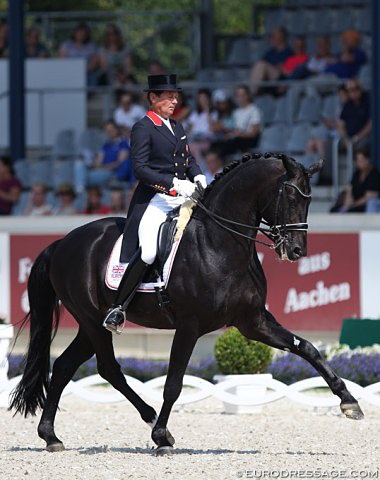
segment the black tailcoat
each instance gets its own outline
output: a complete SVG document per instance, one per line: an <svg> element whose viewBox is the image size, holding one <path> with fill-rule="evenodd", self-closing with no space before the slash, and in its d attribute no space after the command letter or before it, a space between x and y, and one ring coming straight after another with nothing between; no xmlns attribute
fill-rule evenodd
<svg viewBox="0 0 380 480"><path fill-rule="evenodd" d="M157 193L169 193L172 187L173 178L176 177L181 180L193 180L195 176L202 173L190 151L186 134L181 124L173 120L170 120L175 136L156 114L152 111L148 111L145 117L134 125L131 132L131 157L134 173L139 182L131 200L124 232L126 233L122 246L120 262L127 263L138 248L138 229L140 221L152 197Z"/></svg>

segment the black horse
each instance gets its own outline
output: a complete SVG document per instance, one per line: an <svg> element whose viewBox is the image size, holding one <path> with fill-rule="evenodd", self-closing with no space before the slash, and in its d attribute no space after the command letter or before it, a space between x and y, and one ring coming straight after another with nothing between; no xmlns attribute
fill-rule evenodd
<svg viewBox="0 0 380 480"><path fill-rule="evenodd" d="M279 258L294 261L306 254L306 222L310 200L310 176L321 168L322 161L307 169L286 155L256 154L230 164L205 192L182 237L168 286L175 322L174 327L160 309L155 294L138 293L128 309L128 320L142 326L175 330L163 396L164 401L159 415L135 393L127 383L115 358L111 334L102 325L104 315L115 295L104 283L106 263L116 239L123 230L124 218L105 218L79 227L46 248L36 260L31 271L28 286L30 311L23 323L30 322L30 340L23 377L13 393L10 408L20 413L34 415L38 407L44 408L37 432L46 442L48 451L64 450L63 443L55 436L54 421L62 391L80 365L95 354L100 375L124 395L136 408L144 421L152 427L152 439L158 445L157 454L172 452L174 440L166 428L172 407L181 392L184 373L197 339L203 335L227 325L234 325L247 337L296 354L309 361L326 381L334 394L340 396L342 412L349 418L358 419L364 417L357 401L348 391L343 381L329 368L313 345L282 327L266 308L266 279L256 251L255 242L261 219L268 224L264 231L273 241ZM50 380L50 344L59 323L59 299L78 322L79 330L73 342L55 362Z"/></svg>

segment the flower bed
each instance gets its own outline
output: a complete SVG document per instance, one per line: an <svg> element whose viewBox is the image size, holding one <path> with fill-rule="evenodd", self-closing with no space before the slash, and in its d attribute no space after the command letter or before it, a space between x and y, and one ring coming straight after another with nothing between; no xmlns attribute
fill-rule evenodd
<svg viewBox="0 0 380 480"><path fill-rule="evenodd" d="M350 350L348 346L336 344L325 348L323 354L328 363L337 374L342 377L364 386L380 381L380 345L374 345L373 347L357 348ZM296 355L279 352L266 372L272 374L274 378L288 384L308 378L318 376L318 372L307 362ZM143 381L160 376L166 375L168 362L163 360L150 360L127 357L119 357L118 360L124 373ZM213 382L214 375L219 373L214 357L208 357L196 362L191 362L187 369L186 374L200 377ZM19 355L10 355L9 360L9 379L23 373L23 357ZM73 378L75 380L97 373L95 356L79 368Z"/></svg>
<svg viewBox="0 0 380 480"><path fill-rule="evenodd" d="M363 348L359 347L352 350L346 345L335 344L326 348L323 353L323 355L330 367L341 377L352 381L362 386L366 386L380 381L380 345L376 345ZM301 380L319 375L317 371L307 362L303 359L293 354L281 354L270 366L267 371L272 374L274 378L287 384L291 384Z"/></svg>
<svg viewBox="0 0 380 480"><path fill-rule="evenodd" d="M118 361L124 374L134 377L142 381L146 381L150 379L164 375L167 373L168 362L165 360L154 360L140 359L129 357L118 357ZM197 361L191 362L186 370L186 374L200 377L211 381L214 375L218 373L216 363L214 357L209 357ZM96 358L92 358L79 367L73 378L74 381L97 373ZM23 356L19 355L11 355L9 358L9 371L8 376L11 378L22 374L24 368L23 361ZM53 357L52 363L56 360Z"/></svg>

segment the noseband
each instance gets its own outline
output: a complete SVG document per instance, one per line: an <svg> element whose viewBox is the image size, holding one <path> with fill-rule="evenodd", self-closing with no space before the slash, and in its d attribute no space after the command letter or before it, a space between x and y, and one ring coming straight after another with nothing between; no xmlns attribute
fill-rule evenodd
<svg viewBox="0 0 380 480"><path fill-rule="evenodd" d="M285 186L293 187L303 198L311 198L311 194L306 194L296 185L289 181L283 181L280 185L276 198L275 219L275 224L271 225L264 220L260 220L263 226L259 226L244 224L228 219L217 214L209 209L201 202L199 198L193 198L197 205L218 225L222 228L230 232L247 239L266 246L272 249L275 249L288 239L288 232L297 231L308 231L308 223L301 223L289 224L285 222L284 215L284 208L282 208L282 222L278 221L280 205L284 206L287 202ZM224 223L252 230L258 231L262 233L274 243L264 242L253 237L242 233L224 224ZM262 211L262 214L273 202L272 198Z"/></svg>

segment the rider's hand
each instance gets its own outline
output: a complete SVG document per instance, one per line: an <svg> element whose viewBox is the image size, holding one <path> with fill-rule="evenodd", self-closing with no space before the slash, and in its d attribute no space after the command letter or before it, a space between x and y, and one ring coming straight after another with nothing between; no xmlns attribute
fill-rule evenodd
<svg viewBox="0 0 380 480"><path fill-rule="evenodd" d="M196 186L196 185L188 180L179 180L176 176L173 180L173 188L180 196L189 197L194 193Z"/></svg>
<svg viewBox="0 0 380 480"><path fill-rule="evenodd" d="M198 181L205 190L207 187L207 183L206 178L203 174L200 174L196 176L195 175L194 180L195 185Z"/></svg>

